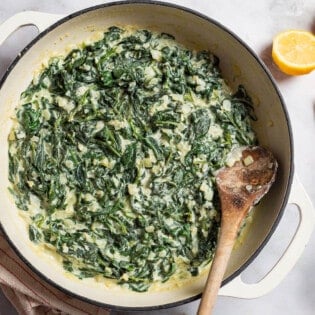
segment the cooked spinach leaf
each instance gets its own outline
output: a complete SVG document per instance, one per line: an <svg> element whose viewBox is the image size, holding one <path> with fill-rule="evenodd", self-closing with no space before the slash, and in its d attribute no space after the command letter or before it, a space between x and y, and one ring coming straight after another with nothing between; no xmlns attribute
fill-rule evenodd
<svg viewBox="0 0 315 315"><path fill-rule="evenodd" d="M50 244L63 259L63 267L80 278L101 275L133 290L141 292L148 290L153 283L164 282L185 272L195 277L211 261L216 244L218 227L220 222L220 210L213 172L224 165L226 156L233 146L254 144L256 140L251 127L251 119L255 119L251 100L242 86L234 94L229 91L220 74L217 57L206 51L198 52L189 50L177 43L172 35L154 33L147 30L131 31L111 26L101 40L72 50L66 57L52 57L49 64L21 95L20 103L16 110L16 122L9 136L9 178L17 206L30 216L29 237L33 242Z"/></svg>

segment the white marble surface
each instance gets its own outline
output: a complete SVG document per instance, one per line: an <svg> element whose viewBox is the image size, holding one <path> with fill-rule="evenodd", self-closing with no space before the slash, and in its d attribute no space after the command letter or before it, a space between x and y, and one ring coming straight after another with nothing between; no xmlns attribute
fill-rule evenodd
<svg viewBox="0 0 315 315"><path fill-rule="evenodd" d="M195 9L217 20L229 28L245 40L264 61L276 80L286 102L293 129L295 145L295 168L309 196L315 205L315 187L313 182L315 163L315 149L313 138L315 134L315 71L311 74L298 77L289 77L279 72L272 63L270 53L272 37L280 31L287 29L303 29L315 32L315 0L266 0L262 1L242 0L168 0L171 2ZM215 309L215 314L252 315L280 314L293 315L311 315L315 313L315 279L314 275L315 259L315 235L314 233L301 258L293 269L281 284L271 292L262 298L251 300L243 300L225 297L219 297ZM259 279L277 260L283 250L287 245L297 224L297 210L293 207L288 207L278 229L266 247L256 260L245 273L244 277L251 281ZM17 12L28 10L41 11L62 14L67 14L85 7L103 3L109 1L59 0L47 0L43 1L33 0L0 0L0 23ZM37 33L35 27L26 27L13 34L0 48L0 77L21 48L27 44ZM198 306L197 301L174 309L151 312L150 314L167 314L182 315L194 314ZM15 311L0 293L0 315L15 315ZM149 314L139 312L138 315Z"/></svg>

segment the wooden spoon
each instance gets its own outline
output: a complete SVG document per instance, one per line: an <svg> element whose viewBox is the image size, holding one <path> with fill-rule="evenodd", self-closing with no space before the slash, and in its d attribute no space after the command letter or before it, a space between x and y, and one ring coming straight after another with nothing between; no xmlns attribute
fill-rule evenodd
<svg viewBox="0 0 315 315"><path fill-rule="evenodd" d="M277 170L277 162L270 151L264 148L255 146L238 149L240 153L240 159L235 162L233 166L220 169L216 175L216 179L221 205L221 224L218 242L215 254L199 307L198 311L198 315L202 315L211 314L222 281L241 223L251 209L268 191L275 179L275 175Z"/></svg>

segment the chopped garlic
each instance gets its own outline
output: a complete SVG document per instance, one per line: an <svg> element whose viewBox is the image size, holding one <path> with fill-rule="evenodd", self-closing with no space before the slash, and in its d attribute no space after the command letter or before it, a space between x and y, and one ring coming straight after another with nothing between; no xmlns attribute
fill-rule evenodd
<svg viewBox="0 0 315 315"><path fill-rule="evenodd" d="M127 127L128 127L128 123L126 121L112 120L111 120L107 123L112 126L113 126L115 130L118 130L123 129Z"/></svg>
<svg viewBox="0 0 315 315"><path fill-rule="evenodd" d="M134 196L139 194L139 187L138 189L137 185L133 184L128 184L128 191L130 195Z"/></svg>
<svg viewBox="0 0 315 315"><path fill-rule="evenodd" d="M213 198L214 193L212 187L209 186L206 181L203 181L199 189L204 193L204 198L209 201L211 201Z"/></svg>
<svg viewBox="0 0 315 315"><path fill-rule="evenodd" d="M58 96L56 99L59 107L63 108L64 109L68 112L69 112L75 108L75 107L74 103L70 100L69 100L66 98Z"/></svg>
<svg viewBox="0 0 315 315"><path fill-rule="evenodd" d="M153 49L150 50L151 55L154 60L160 61L162 57L162 55L161 51Z"/></svg>
<svg viewBox="0 0 315 315"><path fill-rule="evenodd" d="M250 155L247 156L247 157L243 159L243 162L245 166L248 166L254 162L254 160L252 156Z"/></svg>

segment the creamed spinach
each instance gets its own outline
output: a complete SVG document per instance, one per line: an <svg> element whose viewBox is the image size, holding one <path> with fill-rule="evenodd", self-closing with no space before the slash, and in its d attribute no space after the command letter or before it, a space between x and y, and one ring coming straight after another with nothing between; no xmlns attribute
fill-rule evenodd
<svg viewBox="0 0 315 315"><path fill-rule="evenodd" d="M45 244L62 256L64 268L80 278L99 276L116 279L118 283L136 291L146 291L152 283L167 281L171 277L196 276L211 261L216 244L220 215L214 172L224 165L226 157L232 147L252 144L256 141L249 122L254 117L251 101L241 85L233 94L220 75L218 58L207 51L191 51L178 44L171 35L154 33L147 30L134 30L111 27L99 41L74 49L65 57L54 57L22 94L16 113L15 122L9 137L9 170L10 188L18 208L28 215L29 237L34 243Z"/></svg>

